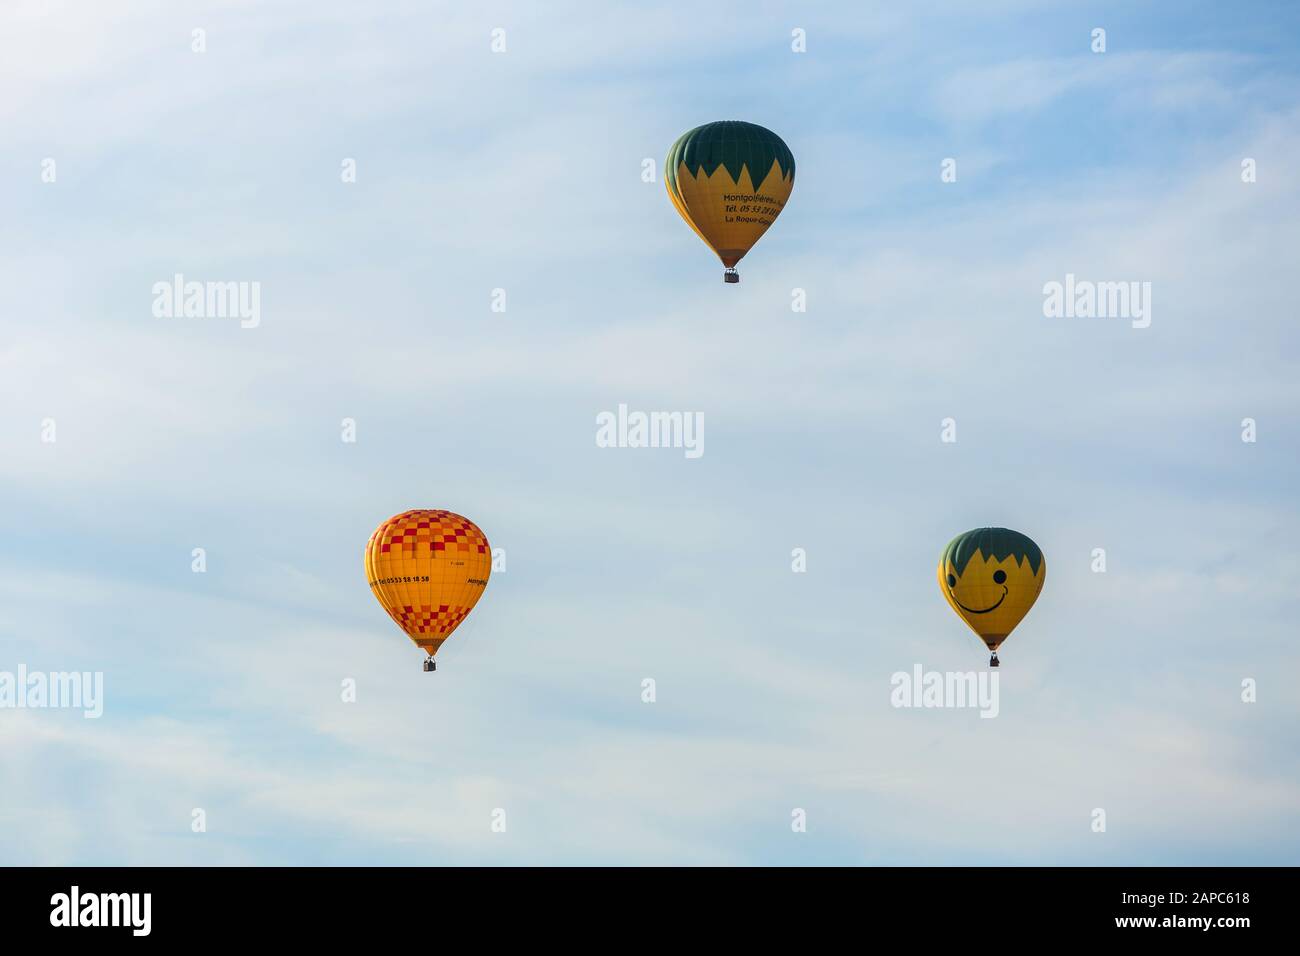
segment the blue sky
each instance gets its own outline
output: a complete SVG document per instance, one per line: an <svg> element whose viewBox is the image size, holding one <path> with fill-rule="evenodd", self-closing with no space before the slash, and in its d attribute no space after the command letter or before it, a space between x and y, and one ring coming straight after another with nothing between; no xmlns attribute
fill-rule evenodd
<svg viewBox="0 0 1300 956"><path fill-rule="evenodd" d="M1295 600L1300 587L1295 251L1300 245L1300 13L1289 3L929 4L528 4L158 3L15 3L0 12L0 222L0 669L104 671L105 714L0 709L0 862L49 864L422 863L1183 863L1294 864L1300 857ZM799 163L793 198L732 285L641 168L688 128L723 117L750 120L780 133ZM937 593L933 564L952 535L983 524L1018 528L1042 545L1050 571L1041 599L1003 649L1000 715L890 707L894 671L983 669L988 655ZM375 524L408 507L445 507L473 518L508 561L429 676L365 587L360 551ZM151 286L174 275L262 283L262 324L153 318ZM618 407L702 412L706 454L595 447L595 415ZM1065 276L1153 283L1152 323L1043 316L1042 287ZM208 573L190 572L192 548L206 548ZM807 549L808 573L790 572L794 547ZM506 29L507 53L489 52L494 27ZM792 29L807 30L807 53L790 52ZM1093 28L1107 29L1106 53L1089 51ZM939 182L944 158L957 159L958 181ZM192 809L207 811L207 833L190 832ZM343 159L357 160L357 182L339 182ZM490 311L492 289L506 289L507 312Z"/></svg>

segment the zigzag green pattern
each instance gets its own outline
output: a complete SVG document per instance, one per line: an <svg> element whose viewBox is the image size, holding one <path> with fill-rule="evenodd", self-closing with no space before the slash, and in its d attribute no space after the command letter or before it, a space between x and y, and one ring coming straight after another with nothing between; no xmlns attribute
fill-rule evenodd
<svg viewBox="0 0 1300 956"><path fill-rule="evenodd" d="M763 127L742 121L720 121L703 125L685 133L670 147L665 163L665 174L670 189L680 197L677 178L679 167L684 163L690 175L697 175L701 169L710 177L719 166L724 167L733 180L739 182L742 168L748 166L751 178L762 177L753 183L756 191L760 189L774 161L778 163L783 179L793 177L795 165L792 153L779 136Z"/></svg>
<svg viewBox="0 0 1300 956"><path fill-rule="evenodd" d="M963 574L968 563L977 551L987 558L991 557L1000 563L1008 556L1015 555L1018 563L1027 559L1035 577L1043 560L1042 552L1032 540L1020 532L1003 528L982 528L969 531L955 537L945 548L942 557L945 567L950 563L955 567L958 575Z"/></svg>

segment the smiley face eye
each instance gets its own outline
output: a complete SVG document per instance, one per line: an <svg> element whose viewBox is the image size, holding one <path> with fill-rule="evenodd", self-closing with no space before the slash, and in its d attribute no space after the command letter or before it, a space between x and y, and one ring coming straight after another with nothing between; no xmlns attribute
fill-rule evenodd
<svg viewBox="0 0 1300 956"><path fill-rule="evenodd" d="M956 577L951 573L947 575L947 580L949 587L955 587L957 582Z"/></svg>
<svg viewBox="0 0 1300 956"><path fill-rule="evenodd" d="M994 573L993 578L994 582L998 584L1002 584L1005 582L1007 575L1003 570L999 569Z"/></svg>

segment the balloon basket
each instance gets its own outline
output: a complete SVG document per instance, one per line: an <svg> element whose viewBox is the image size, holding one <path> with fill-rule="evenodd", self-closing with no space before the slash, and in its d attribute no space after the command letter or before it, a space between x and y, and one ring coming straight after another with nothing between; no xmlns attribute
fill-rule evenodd
<svg viewBox="0 0 1300 956"><path fill-rule="evenodd" d="M1000 663L996 653L991 655L989 666L991 667L999 667Z"/></svg>
<svg viewBox="0 0 1300 956"><path fill-rule="evenodd" d="M423 663L423 672L432 672L436 671L436 664L433 658L429 657Z"/></svg>
<svg viewBox="0 0 1300 956"><path fill-rule="evenodd" d="M740 279L738 272L733 268L729 268L724 271L724 282L729 283L738 283Z"/></svg>

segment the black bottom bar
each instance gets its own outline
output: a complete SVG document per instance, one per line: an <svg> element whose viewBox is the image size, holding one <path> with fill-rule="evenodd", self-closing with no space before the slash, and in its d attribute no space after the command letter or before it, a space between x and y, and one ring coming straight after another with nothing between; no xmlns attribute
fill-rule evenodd
<svg viewBox="0 0 1300 956"><path fill-rule="evenodd" d="M210 869L22 869L1 870L0 921L8 944L35 937L50 941L76 933L81 944L144 936L169 942L235 943L283 938L296 944L365 942L411 932L432 945L456 940L465 930L486 931L492 943L509 934L570 940L575 936L668 941L663 932L677 930L698 938L724 934L734 946L738 937L762 942L845 931L862 940L901 936L922 945L939 940L1071 940L1096 938L1183 941L1198 937L1230 945L1258 931L1279 933L1290 919L1282 912L1296 874L1293 868L1173 868L711 869Z"/></svg>

